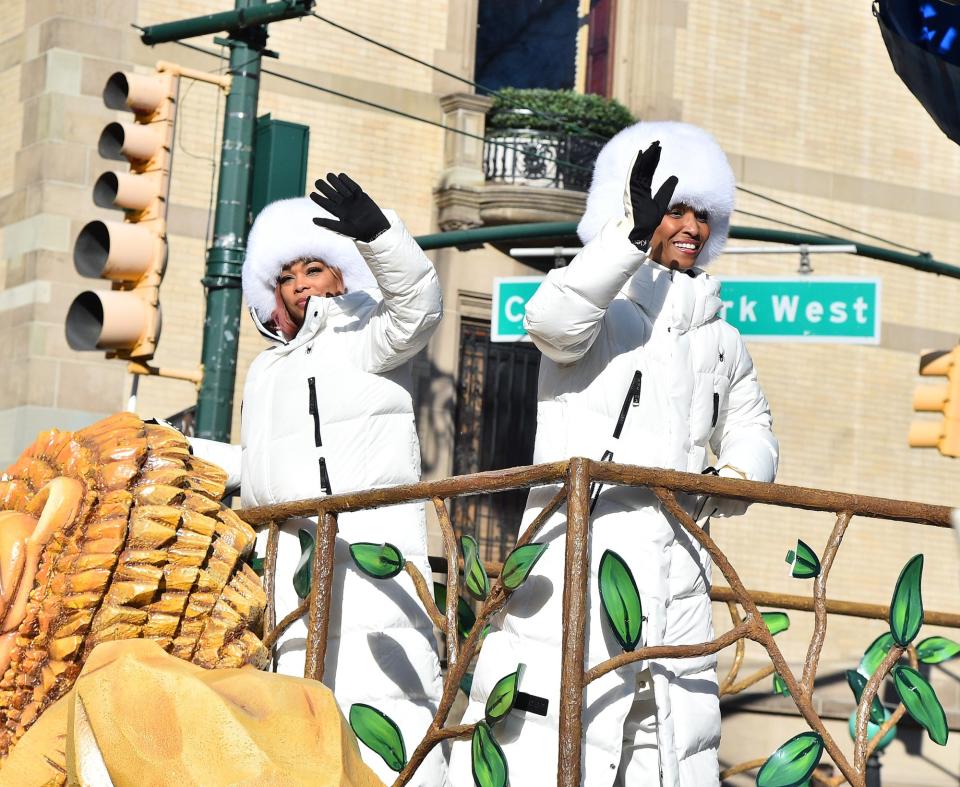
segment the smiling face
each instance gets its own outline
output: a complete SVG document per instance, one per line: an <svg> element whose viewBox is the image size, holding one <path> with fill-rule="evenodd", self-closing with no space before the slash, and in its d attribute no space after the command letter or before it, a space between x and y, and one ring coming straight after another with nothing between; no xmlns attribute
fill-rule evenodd
<svg viewBox="0 0 960 787"><path fill-rule="evenodd" d="M343 279L338 269L327 265L319 260L297 260L283 267L277 282L281 298L291 319L299 326L303 324L306 305L309 296L334 297L345 294Z"/></svg>
<svg viewBox="0 0 960 787"><path fill-rule="evenodd" d="M680 202L669 209L652 237L650 247L650 258L669 269L687 270L695 265L697 257L710 235L707 211L699 211Z"/></svg>

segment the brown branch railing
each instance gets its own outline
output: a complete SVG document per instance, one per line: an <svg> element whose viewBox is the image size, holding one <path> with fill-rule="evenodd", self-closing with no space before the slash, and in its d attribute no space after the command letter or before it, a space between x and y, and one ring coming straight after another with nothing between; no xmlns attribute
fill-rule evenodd
<svg viewBox="0 0 960 787"><path fill-rule="evenodd" d="M776 484L769 484L574 458L568 461L488 472L247 509L238 512L251 526L270 529L264 575L269 605L264 637L271 647L284 629L305 612L309 615L305 677L322 680L332 596L335 539L339 514L415 501L428 501L436 508L445 556L430 558L434 569L446 573L446 610L438 610L425 595L426 578L413 576L422 601L447 640L447 667L442 696L432 724L398 776L395 785L406 785L429 751L442 740L472 735L475 724L446 725L460 682L477 653L487 621L507 602L510 592L503 584L498 565L488 565L489 576L496 578L468 636L458 643L456 610L459 597L459 571L446 569L460 557L444 499L546 485L560 485L559 491L519 538L517 547L529 543L553 513L566 504L566 557L563 596L565 626L562 639L557 784L561 787L576 787L580 784L583 687L605 673L640 659L698 657L735 644L737 651L731 671L720 682L721 693L736 693L777 671L807 725L822 737L825 749L841 774L828 780L817 774L817 781L865 787L865 762L882 736L905 712L902 704L879 732L867 740L868 709L881 683L906 650L895 645L867 683L858 706L853 757L846 755L813 706L814 683L830 614L885 619L889 609L880 605L827 599L826 590L832 562L855 515L944 528L951 526L949 507ZM641 647L585 669L584 660L589 572L589 490L591 483L648 487L671 515L709 555L727 584L713 587L712 599L729 604L733 627L708 643ZM837 514L836 522L821 558L821 572L814 584L812 597L748 590L724 553L678 502L676 492L713 496ZM300 607L277 624L274 611L277 523L292 517L318 517L310 595ZM814 612L814 630L800 677L790 668L759 612L758 605ZM761 644L773 664L737 681L745 639ZM925 611L925 623L960 628L960 613ZM758 759L726 769L724 776L755 769L764 762ZM916 651L909 647L905 655L916 664ZM405 570L419 574L411 564Z"/></svg>

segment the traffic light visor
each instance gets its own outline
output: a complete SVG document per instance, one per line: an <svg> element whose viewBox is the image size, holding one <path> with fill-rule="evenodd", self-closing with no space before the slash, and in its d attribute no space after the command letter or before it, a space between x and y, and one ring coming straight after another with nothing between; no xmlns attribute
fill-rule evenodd
<svg viewBox="0 0 960 787"><path fill-rule="evenodd" d="M157 309L156 327L152 326L154 309L137 295L130 292L104 290L83 292L75 298L68 310L65 328L68 345L73 349L81 351L102 350L110 351L134 349L145 337L159 335L159 313Z"/></svg>
<svg viewBox="0 0 960 787"><path fill-rule="evenodd" d="M908 436L908 445L912 447L937 447L944 431L941 422L933 421L925 421L921 422L915 422L910 425Z"/></svg>
<svg viewBox="0 0 960 787"><path fill-rule="evenodd" d="M121 72L116 72L109 77L103 92L103 102L110 109L133 111L138 114L152 114L158 109L169 93L169 81L161 77Z"/></svg>
<svg viewBox="0 0 960 787"><path fill-rule="evenodd" d="M94 202L97 206L105 208L118 208L126 210L143 211L150 207L159 198L158 191L159 179L149 174L139 174L107 172L101 175L95 183L93 193Z"/></svg>
<svg viewBox="0 0 960 787"><path fill-rule="evenodd" d="M106 278L116 281L137 281L148 271L156 258L164 253L163 242L141 225L96 220L85 225L78 235L74 248L74 260L76 271L86 278Z"/></svg>
<svg viewBox="0 0 960 787"><path fill-rule="evenodd" d="M161 139L154 129L141 124L117 122L111 122L102 130L98 145L98 151L101 157L115 160L148 161L155 156L160 149L162 144Z"/></svg>
<svg viewBox="0 0 960 787"><path fill-rule="evenodd" d="M936 376L947 375L953 362L953 351L947 350L924 350L921 356L919 364L919 374L925 376Z"/></svg>

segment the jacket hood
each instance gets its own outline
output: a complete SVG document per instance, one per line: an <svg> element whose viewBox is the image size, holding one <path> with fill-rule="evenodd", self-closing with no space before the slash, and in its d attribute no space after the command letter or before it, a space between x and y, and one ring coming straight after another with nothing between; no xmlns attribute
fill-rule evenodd
<svg viewBox="0 0 960 787"><path fill-rule="evenodd" d="M578 225L578 235L584 244L592 240L609 220L623 215L623 196L631 165L637 152L659 140L662 148L661 158L653 179L653 194L670 175L676 175L679 181L671 204L684 203L698 210L707 210L710 236L697 260L697 265L702 267L717 257L723 249L729 233L730 219L735 203L735 178L725 155L713 137L701 128L685 123L664 121L660 122L640 122L621 131L604 146L598 155L584 213Z"/></svg>
<svg viewBox="0 0 960 787"><path fill-rule="evenodd" d="M247 251L242 271L242 289L249 305L263 324L269 320L276 304L274 292L277 278L284 264L303 257L319 259L340 269L348 292L376 288L376 282L353 240L313 224L313 217L335 218L305 197L278 200L266 206L257 217L248 235Z"/></svg>

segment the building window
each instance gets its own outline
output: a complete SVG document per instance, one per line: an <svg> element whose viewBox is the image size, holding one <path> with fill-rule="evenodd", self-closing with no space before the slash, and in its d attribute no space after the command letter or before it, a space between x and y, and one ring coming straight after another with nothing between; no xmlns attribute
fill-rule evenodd
<svg viewBox="0 0 960 787"><path fill-rule="evenodd" d="M612 23L615 0L479 0L475 69L475 79L481 85L496 90L506 87L525 88L571 89L608 96L610 86L610 57L612 53Z"/></svg>
<svg viewBox="0 0 960 787"><path fill-rule="evenodd" d="M475 77L478 83L493 89L507 87L530 88L571 89L575 86L577 30L579 0L479 0Z"/></svg>
<svg viewBox="0 0 960 787"><path fill-rule="evenodd" d="M533 345L526 343L491 343L489 323L464 320L461 326L460 351L460 368L455 426L454 473L458 475L531 464L536 430L537 388L540 354ZM482 560L502 561L515 543L528 491L524 489L494 494L456 498L452 511L453 522L458 535L472 535L477 539Z"/></svg>

